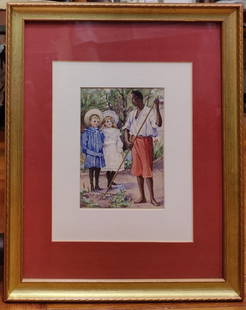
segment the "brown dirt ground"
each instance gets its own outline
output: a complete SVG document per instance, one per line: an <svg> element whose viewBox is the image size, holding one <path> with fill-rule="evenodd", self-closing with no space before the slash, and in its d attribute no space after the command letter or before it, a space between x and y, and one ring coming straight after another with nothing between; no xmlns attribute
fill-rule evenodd
<svg viewBox="0 0 246 310"><path fill-rule="evenodd" d="M131 201L129 208L164 208L164 189L163 158L156 160L153 164L153 171L154 189L155 199L161 203L160 207L156 207L148 202L149 198L149 194L145 184L145 190L147 202L148 203L136 204L134 202L139 196L138 188L137 183L136 177L132 176L129 169L119 172L115 178L115 182L124 186L127 195ZM103 194L106 190L107 186L107 182L105 172L101 172L99 182L100 186L103 190L98 192L88 193L88 197L103 208L107 207L108 203L107 198L102 199ZM89 182L88 171L84 172L81 172L81 188L89 190ZM113 194L117 192L116 186L108 192L108 194Z"/></svg>

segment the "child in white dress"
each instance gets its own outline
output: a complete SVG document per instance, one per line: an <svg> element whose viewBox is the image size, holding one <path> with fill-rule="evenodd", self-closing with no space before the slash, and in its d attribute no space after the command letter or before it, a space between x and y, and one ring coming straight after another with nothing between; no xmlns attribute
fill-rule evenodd
<svg viewBox="0 0 246 310"><path fill-rule="evenodd" d="M110 110L103 112L103 120L102 124L103 128L102 130L104 135L104 143L103 150L105 161L105 167L101 170L106 171L107 183L109 188L112 185L117 185L112 181L116 171L121 171L124 169L124 165L122 162L123 158L122 154L123 148L123 144L120 137L120 131L116 125L119 121L117 114L113 111Z"/></svg>

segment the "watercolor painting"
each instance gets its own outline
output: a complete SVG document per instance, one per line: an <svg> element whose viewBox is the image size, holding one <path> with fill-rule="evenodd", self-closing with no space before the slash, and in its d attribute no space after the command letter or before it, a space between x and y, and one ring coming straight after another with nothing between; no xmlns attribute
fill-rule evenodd
<svg viewBox="0 0 246 310"><path fill-rule="evenodd" d="M80 208L130 208L143 209L164 208L164 202L164 116L164 88L80 88L81 106L81 132L80 147L81 151L80 162Z"/></svg>

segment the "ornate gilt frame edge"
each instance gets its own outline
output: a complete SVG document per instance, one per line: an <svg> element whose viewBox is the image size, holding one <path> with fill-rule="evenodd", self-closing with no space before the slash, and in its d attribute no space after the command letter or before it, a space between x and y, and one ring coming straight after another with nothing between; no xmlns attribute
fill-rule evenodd
<svg viewBox="0 0 246 310"><path fill-rule="evenodd" d="M10 211L13 184L11 188L11 170L15 169L13 165L13 140L18 144L17 150L22 154L21 144L22 134L15 136L12 111L11 99L14 95L13 91L12 70L14 56L13 51L13 23L13 14L17 14L24 20L30 15L30 20L35 20L34 14L45 14L59 8L66 11L72 20L74 12L68 13L71 8L91 10L96 10L96 17L104 14L113 21L112 16L107 13L106 9L120 14L119 10L125 9L131 15L131 10L146 10L150 8L156 10L167 8L171 10L191 10L192 19L197 20L197 15L201 16L199 20L204 20L203 10L205 10L208 18L205 22L209 20L208 10L212 10L214 18L210 17L223 23L227 22L226 16L236 12L237 27L235 28L236 34L236 48L239 52L235 72L236 76L237 100L238 104L234 112L237 116L232 125L236 128L237 139L230 137L234 142L234 146L239 157L235 158L238 166L237 174L238 180L237 189L241 194L237 203L236 214L236 222L242 224L242 215L243 199L242 195L243 185L243 155L242 148L243 139L241 99L242 92L242 8L238 5L188 5L132 4L106 4L74 3L70 4L50 3L26 4L17 3L8 5L8 28L7 41L8 45L7 56L7 84L6 141L7 153L6 157L7 173L6 201L7 207L7 236L5 260L6 264L5 271L5 299L9 301L22 301L26 300L39 301L49 300L54 301L122 301L183 300L241 300L243 288L242 271L243 267L242 226L239 234L233 241L236 245L237 254L234 258L232 270L226 266L225 275L227 272L225 283L191 283L187 284L173 283L160 286L146 283L133 287L128 283L131 288L127 289L126 284L112 282L110 291L109 283L105 285L98 281L97 285L91 286L87 283L82 284L74 283L59 283L56 290L51 283L23 283L21 279L21 234L22 222L20 213L16 216L12 212L21 212L20 208ZM20 229L14 231L20 234L17 241L10 237L15 233L10 231L12 221L21 222ZM227 256L231 255L232 244L225 240L224 249ZM13 244L17 245L17 258L13 259ZM21 113L23 102L19 101L19 113ZM19 118L18 128L22 128L23 124ZM229 224L228 213L225 217L225 223ZM138 294L139 289L145 289L145 293ZM224 130L225 136L230 135L229 130ZM218 10L224 8L223 13L218 14ZM85 288L85 294L81 293L81 288ZM22 175L21 164L18 168ZM190 21L189 17L183 21ZM137 16L135 11L133 19ZM99 287L99 292L94 290ZM149 287L155 287L155 291ZM230 107L233 102L229 101ZM227 87L226 82L223 87ZM26 8L30 11L25 12ZM17 264L13 265L14 260ZM231 228L235 230L236 226ZM158 13L150 13L153 15Z"/></svg>

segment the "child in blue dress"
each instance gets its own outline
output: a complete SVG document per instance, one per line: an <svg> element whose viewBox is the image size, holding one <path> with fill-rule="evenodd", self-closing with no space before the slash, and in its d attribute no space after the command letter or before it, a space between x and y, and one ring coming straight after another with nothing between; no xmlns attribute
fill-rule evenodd
<svg viewBox="0 0 246 310"><path fill-rule="evenodd" d="M85 157L84 167L89 169L89 177L90 181L91 191L97 190L101 190L99 183L99 179L101 168L105 167L105 161L103 153L104 136L103 132L99 128L99 127L103 118L101 111L97 109L91 109L85 114L84 121L88 127L83 131L81 144L82 148L82 152L85 154L86 158ZM95 187L94 184L94 174L95 176Z"/></svg>

